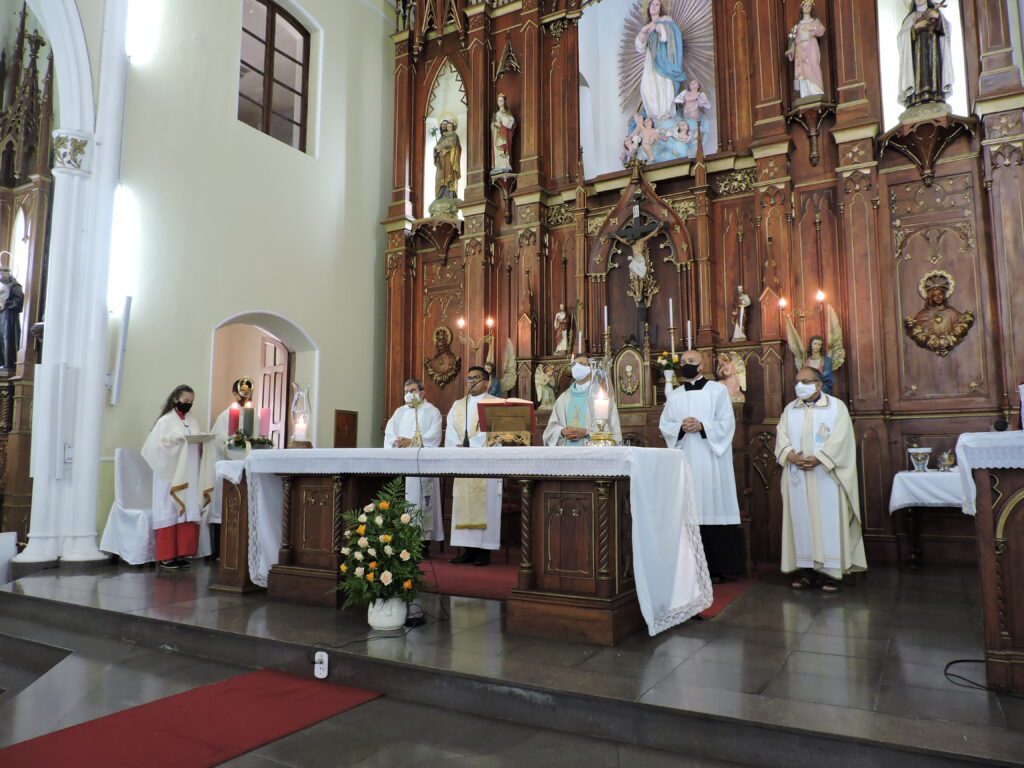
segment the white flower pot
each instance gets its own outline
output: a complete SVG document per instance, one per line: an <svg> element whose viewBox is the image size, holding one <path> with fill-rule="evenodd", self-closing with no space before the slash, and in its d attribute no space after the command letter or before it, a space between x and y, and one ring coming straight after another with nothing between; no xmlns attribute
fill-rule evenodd
<svg viewBox="0 0 1024 768"><path fill-rule="evenodd" d="M406 620L407 608L406 603L400 598L391 598L386 600L380 599L376 600L368 606L368 622L371 628L378 630L394 630L403 626Z"/></svg>
<svg viewBox="0 0 1024 768"><path fill-rule="evenodd" d="M672 392L674 388L674 384L675 376L674 371L670 370L664 370L665 386L664 385L666 400Z"/></svg>

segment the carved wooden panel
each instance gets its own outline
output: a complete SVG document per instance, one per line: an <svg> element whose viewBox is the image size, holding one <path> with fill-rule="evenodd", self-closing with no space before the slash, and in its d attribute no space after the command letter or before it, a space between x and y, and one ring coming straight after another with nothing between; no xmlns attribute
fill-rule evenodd
<svg viewBox="0 0 1024 768"><path fill-rule="evenodd" d="M595 578L595 495L591 493L549 493L542 494L543 521L543 565L539 583L557 583L566 584L565 580L586 580Z"/></svg>

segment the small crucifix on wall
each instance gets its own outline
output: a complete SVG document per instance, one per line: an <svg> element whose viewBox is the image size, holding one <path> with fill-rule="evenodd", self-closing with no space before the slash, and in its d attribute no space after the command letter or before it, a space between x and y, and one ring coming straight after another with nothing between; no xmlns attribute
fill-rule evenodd
<svg viewBox="0 0 1024 768"><path fill-rule="evenodd" d="M631 198L632 216L628 224L610 234L610 238L628 248L629 286L626 293L633 299L637 309L637 338L641 338L647 312L653 298L660 290L653 272L653 267L648 249L648 242L664 231L665 224L651 219L644 223L641 215L642 193L638 187ZM612 245L612 254L622 253L617 246Z"/></svg>

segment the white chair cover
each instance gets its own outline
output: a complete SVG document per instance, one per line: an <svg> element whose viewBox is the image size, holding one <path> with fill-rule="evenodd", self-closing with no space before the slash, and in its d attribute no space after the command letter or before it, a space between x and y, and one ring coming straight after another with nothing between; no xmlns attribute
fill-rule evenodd
<svg viewBox="0 0 1024 768"><path fill-rule="evenodd" d="M101 550L118 556L125 562L135 566L155 561L155 534L152 524L152 490L153 472L138 450L127 448L118 448L115 452L115 497L100 544Z"/></svg>

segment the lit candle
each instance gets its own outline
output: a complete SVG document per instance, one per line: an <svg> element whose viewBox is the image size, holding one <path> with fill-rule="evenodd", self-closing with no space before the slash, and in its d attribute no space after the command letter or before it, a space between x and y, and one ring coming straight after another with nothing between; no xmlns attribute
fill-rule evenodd
<svg viewBox="0 0 1024 768"><path fill-rule="evenodd" d="M692 349L692 334L691 321L687 319L687 348L688 350Z"/></svg>
<svg viewBox="0 0 1024 768"><path fill-rule="evenodd" d="M459 317L457 321L457 325L459 329L464 329L465 325L465 321L463 317Z"/></svg>
<svg viewBox="0 0 1024 768"><path fill-rule="evenodd" d="M307 438L307 423L304 416L297 416L295 422L293 432L293 439L297 441L305 441Z"/></svg>
<svg viewBox="0 0 1024 768"><path fill-rule="evenodd" d="M246 436L253 437L255 413L251 402L248 402L241 411L241 420L240 431Z"/></svg>
<svg viewBox="0 0 1024 768"><path fill-rule="evenodd" d="M237 433L239 428L240 408L239 404L236 402L231 405L229 409L228 420L228 434L233 435Z"/></svg>
<svg viewBox="0 0 1024 768"><path fill-rule="evenodd" d="M489 329L493 328L494 324L494 322L493 318L488 317L486 321L487 328Z"/></svg>
<svg viewBox="0 0 1024 768"><path fill-rule="evenodd" d="M778 301L778 305L780 309L785 309L788 303L785 297L780 297Z"/></svg>
<svg viewBox="0 0 1024 768"><path fill-rule="evenodd" d="M595 420L607 422L609 418L610 404L609 400L603 389L599 389L595 397L594 408Z"/></svg>
<svg viewBox="0 0 1024 768"><path fill-rule="evenodd" d="M259 436L264 437L269 437L270 427L270 410L267 408L259 408Z"/></svg>
<svg viewBox="0 0 1024 768"><path fill-rule="evenodd" d="M819 289L816 293L815 297L818 302L822 302L826 299L826 295L823 290Z"/></svg>
<svg viewBox="0 0 1024 768"><path fill-rule="evenodd" d="M604 307L604 329L607 334L609 326L608 315L608 309L606 304Z"/></svg>
<svg viewBox="0 0 1024 768"><path fill-rule="evenodd" d="M578 331L578 354L582 354L583 352L582 331Z"/></svg>

